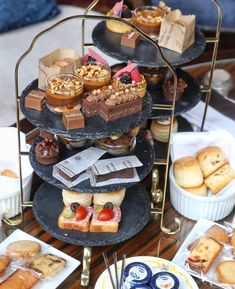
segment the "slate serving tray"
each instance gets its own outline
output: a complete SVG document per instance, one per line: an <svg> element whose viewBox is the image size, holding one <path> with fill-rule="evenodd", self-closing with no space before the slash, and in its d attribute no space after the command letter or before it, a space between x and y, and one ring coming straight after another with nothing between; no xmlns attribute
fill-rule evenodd
<svg viewBox="0 0 235 289"><path fill-rule="evenodd" d="M150 200L149 195L142 185L138 184L128 189L124 200L121 206L122 217L118 232L116 233L93 233L91 232L85 233L77 231L65 230L60 229L57 224L59 216L64 207L60 190L46 183L43 183L35 194L33 202L33 212L37 221L43 229L57 239L72 244L84 246L106 246L120 243L132 237L145 227L149 220L150 212Z"/></svg>
<svg viewBox="0 0 235 289"><path fill-rule="evenodd" d="M182 78L187 84L188 85L183 94L181 99L175 102L175 115L177 116L182 114L191 109L201 100L202 96L202 94L199 82L187 72L177 67L176 72L178 78ZM162 90L162 82L160 82L156 85L154 85L148 84L147 89L151 96L154 104L171 104L171 102L167 101L164 96ZM171 111L163 110L152 110L152 112L150 118L157 118L166 117L171 115Z"/></svg>
<svg viewBox="0 0 235 289"><path fill-rule="evenodd" d="M30 91L34 89L38 89L38 80L35 80L27 86L22 93L20 99L20 107L22 112L27 119L33 124L37 127L55 134L58 135L69 138L97 138L106 137L110 135L119 135L125 133L129 131L143 122L150 116L151 112L152 103L151 96L147 93L143 99L143 107L141 112L109 122L107 122L99 116L94 117L90 118L86 118L85 123L86 124L85 128L67 131L64 126L62 122L62 116L63 115L51 112L47 107L40 111L28 108L25 107L25 97Z"/></svg>
<svg viewBox="0 0 235 289"><path fill-rule="evenodd" d="M97 47L106 54L118 60L126 62L130 60L136 63L140 66L153 67L166 67L166 64L161 60L158 52L154 46L149 42L144 40L140 40L135 49L130 48L120 45L121 41L121 33L115 33L106 28L105 20L96 25L92 33L92 38L95 45ZM196 27L195 39L195 43L191 46L184 52L182 54L163 48L162 49L163 54L170 63L174 66L182 65L195 59L201 55L204 50L206 46L205 37L203 33Z"/></svg>
<svg viewBox="0 0 235 289"><path fill-rule="evenodd" d="M158 141L154 139L154 144L155 155L156 159L165 159L167 155L167 143L163 143ZM178 132L193 131L191 124L184 118L180 116L177 116L178 126Z"/></svg>
<svg viewBox="0 0 235 289"><path fill-rule="evenodd" d="M154 150L145 139L143 136L137 136L136 141L136 146L134 150L127 155L136 155L144 166L137 168L137 170L140 180L141 180L149 174L152 168L154 160ZM43 139L38 136L32 145L30 150L29 155L30 162L36 174L42 178L46 182L61 189L67 188L66 185L52 176L53 165L42 165L37 162L35 156L35 147L37 143ZM118 190L120 189L129 187L134 185L136 183L130 183L116 184L108 185L100 187L91 187L89 178L73 187L69 190L88 193L98 193ZM61 156L59 162L79 152L85 148L80 148L72 150L67 149L65 146L61 145ZM100 159L105 159L115 157L107 153Z"/></svg>

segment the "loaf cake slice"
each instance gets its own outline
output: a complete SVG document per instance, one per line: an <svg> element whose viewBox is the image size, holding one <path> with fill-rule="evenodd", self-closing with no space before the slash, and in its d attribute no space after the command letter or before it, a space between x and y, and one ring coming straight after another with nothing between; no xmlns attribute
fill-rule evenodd
<svg viewBox="0 0 235 289"><path fill-rule="evenodd" d="M121 212L120 207L114 206L113 209L114 216L111 220L107 221L99 221L98 219L99 211L99 206L94 206L93 216L90 225L90 232L112 232L114 233L118 231L119 223L121 219Z"/></svg>
<svg viewBox="0 0 235 289"><path fill-rule="evenodd" d="M222 245L213 239L209 237L205 236L198 242L192 250L188 258L187 257L187 262L193 270L194 269L204 272L202 273L207 273L210 268L211 265L218 255L222 249Z"/></svg>
<svg viewBox="0 0 235 289"><path fill-rule="evenodd" d="M65 206L65 207L60 215L58 220L58 224L59 228L64 229L72 230L76 230L84 232L88 232L89 230L90 219L92 215L93 211L93 208L89 206L90 207L86 207L86 208L88 212L87 216L82 220L78 221L76 219L76 215L72 218L66 218L63 216L65 211L65 210L69 209L70 206Z"/></svg>

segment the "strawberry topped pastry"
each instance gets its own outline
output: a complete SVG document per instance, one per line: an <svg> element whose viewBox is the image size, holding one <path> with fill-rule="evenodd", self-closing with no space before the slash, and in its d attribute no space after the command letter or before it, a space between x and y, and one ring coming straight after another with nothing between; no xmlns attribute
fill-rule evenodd
<svg viewBox="0 0 235 289"><path fill-rule="evenodd" d="M117 18L121 18L131 23L133 22L133 17L132 13L128 7L124 4L123 5L123 1L119 1L121 2L117 2L114 6L107 14L107 16L109 16ZM132 28L123 23L119 21L111 20L107 20L106 23L106 27L111 31L117 33L121 33L130 32Z"/></svg>
<svg viewBox="0 0 235 289"><path fill-rule="evenodd" d="M59 228L64 229L72 230L76 230L84 232L88 232L89 231L90 219L92 215L93 211L93 208L89 206L87 207L79 205L79 203L75 202L69 205L65 206L65 207L60 215L58 220L58 224Z"/></svg>
<svg viewBox="0 0 235 289"><path fill-rule="evenodd" d="M122 89L126 89L136 90L140 97L144 98L146 91L146 81L143 75L139 73L139 71L136 64L129 61L127 66L118 71L113 77L112 79L112 83L114 87L119 87Z"/></svg>
<svg viewBox="0 0 235 289"><path fill-rule="evenodd" d="M94 205L93 217L92 218L90 225L90 232L110 232L114 233L118 231L119 223L121 219L121 212L120 207L116 206L112 206L114 205L110 202L107 202L104 206L96 205Z"/></svg>

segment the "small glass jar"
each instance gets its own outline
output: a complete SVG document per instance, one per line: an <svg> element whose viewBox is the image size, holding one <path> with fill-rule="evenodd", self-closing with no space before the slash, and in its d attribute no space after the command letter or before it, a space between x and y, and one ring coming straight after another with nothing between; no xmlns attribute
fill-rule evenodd
<svg viewBox="0 0 235 289"><path fill-rule="evenodd" d="M95 141L95 145L99 148L105 150L110 154L116 156L125 155L129 153L135 148L136 142L136 137L131 135L131 133L129 133L122 136L113 136L105 138L98 139Z"/></svg>
<svg viewBox="0 0 235 289"><path fill-rule="evenodd" d="M82 138L65 138L60 136L56 136L56 140L61 141L66 147L67 148L71 150L74 149L88 146L92 145L93 141L94 140Z"/></svg>
<svg viewBox="0 0 235 289"><path fill-rule="evenodd" d="M160 82L165 79L166 76L168 72L168 68L154 67L150 68L146 67L139 67L140 71L144 76L146 80L149 84L156 84Z"/></svg>
<svg viewBox="0 0 235 289"><path fill-rule="evenodd" d="M47 106L51 111L59 113L63 113L72 109L79 109L81 106L80 101L81 103L81 98L83 91L83 79L80 77L73 74L67 74L63 73L49 77L46 82L45 93L46 91L46 100Z"/></svg>
<svg viewBox="0 0 235 289"><path fill-rule="evenodd" d="M151 38L156 39L159 35L161 23L166 14L166 12L159 7L155 6L145 6L137 8L134 11L134 24L144 32L150 36Z"/></svg>
<svg viewBox="0 0 235 289"><path fill-rule="evenodd" d="M96 62L91 62L76 69L75 70L75 74L83 78L85 90L88 91L99 88L106 85L110 84L111 78L111 70L109 66Z"/></svg>

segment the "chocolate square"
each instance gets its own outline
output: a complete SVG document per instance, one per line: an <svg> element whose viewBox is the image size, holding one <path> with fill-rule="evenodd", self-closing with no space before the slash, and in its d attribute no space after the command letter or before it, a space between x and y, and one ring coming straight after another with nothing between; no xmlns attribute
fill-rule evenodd
<svg viewBox="0 0 235 289"><path fill-rule="evenodd" d="M46 104L45 96L45 92L41 91L33 90L25 97L25 107L27 108L31 108L40 111L44 108L45 108Z"/></svg>
<svg viewBox="0 0 235 289"><path fill-rule="evenodd" d="M67 130L76 129L85 127L84 117L81 111L79 110L72 110L70 111L64 112L63 115L62 120L64 125Z"/></svg>
<svg viewBox="0 0 235 289"><path fill-rule="evenodd" d="M130 48L135 48L140 38L140 34L137 32L126 32L122 35L121 40L121 45L123 46L132 47Z"/></svg>

